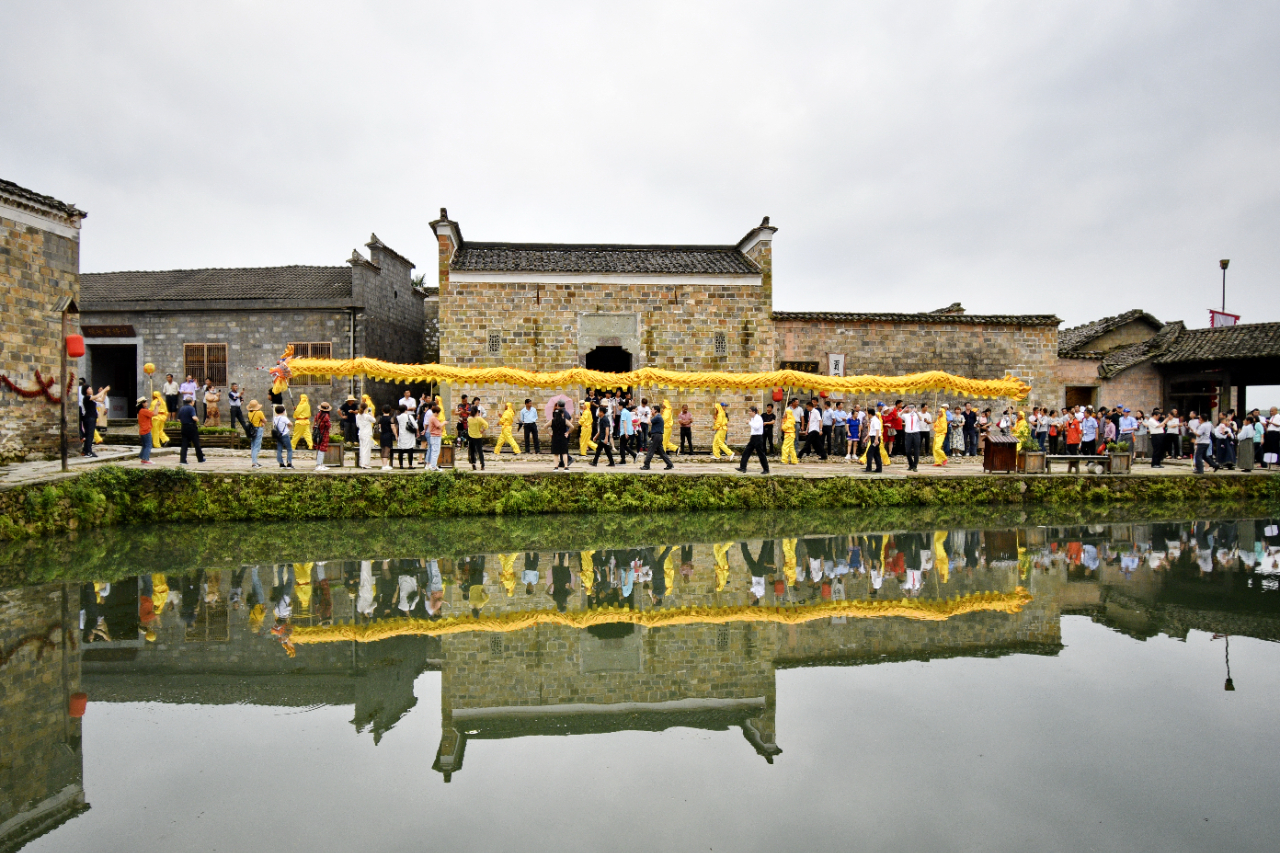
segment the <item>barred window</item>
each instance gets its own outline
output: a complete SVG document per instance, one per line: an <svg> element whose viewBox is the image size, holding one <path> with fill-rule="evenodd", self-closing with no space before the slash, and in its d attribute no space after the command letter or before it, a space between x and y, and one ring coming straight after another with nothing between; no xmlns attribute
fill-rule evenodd
<svg viewBox="0 0 1280 853"><path fill-rule="evenodd" d="M311 358L328 359L332 358L332 342L291 342L290 344L294 349L294 358ZM301 374L295 374L290 381L291 386L303 386L330 385L331 381L329 377Z"/></svg>
<svg viewBox="0 0 1280 853"><path fill-rule="evenodd" d="M184 344L184 373L191 375L198 384L203 385L206 379L210 379L215 386L222 387L227 386L227 344L189 344Z"/></svg>
<svg viewBox="0 0 1280 853"><path fill-rule="evenodd" d="M723 332L716 332L714 335L714 352L716 356L723 356L727 355L727 335Z"/></svg>
<svg viewBox="0 0 1280 853"><path fill-rule="evenodd" d="M487 346L489 355L499 355L501 352L501 347L502 337L500 332L490 332L488 335L488 344Z"/></svg>

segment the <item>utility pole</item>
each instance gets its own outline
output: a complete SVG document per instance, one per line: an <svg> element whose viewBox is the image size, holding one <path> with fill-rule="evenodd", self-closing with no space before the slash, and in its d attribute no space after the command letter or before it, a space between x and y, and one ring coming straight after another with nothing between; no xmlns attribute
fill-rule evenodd
<svg viewBox="0 0 1280 853"><path fill-rule="evenodd" d="M1225 313L1225 294L1226 274L1229 264L1229 259L1220 259L1220 265L1222 272L1222 312Z"/></svg>

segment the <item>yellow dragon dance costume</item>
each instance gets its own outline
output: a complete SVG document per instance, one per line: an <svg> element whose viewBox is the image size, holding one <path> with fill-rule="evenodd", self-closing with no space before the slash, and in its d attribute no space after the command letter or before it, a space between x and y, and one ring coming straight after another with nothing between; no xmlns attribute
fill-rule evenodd
<svg viewBox="0 0 1280 853"><path fill-rule="evenodd" d="M674 419L674 414L672 405L669 400L664 399L662 403L661 412L664 420L663 441L663 447L668 453L673 452L678 452L678 445L671 440L672 430Z"/></svg>
<svg viewBox="0 0 1280 853"><path fill-rule="evenodd" d="M162 394L158 391L153 391L151 409L153 413L152 424L153 446L160 447L168 443L169 439L165 432L165 426L169 413Z"/></svg>
<svg viewBox="0 0 1280 853"><path fill-rule="evenodd" d="M935 466L943 466L947 464L947 457L943 449L944 442L946 438L948 427L948 407L944 404L941 408L933 425L933 445L932 450Z"/></svg>
<svg viewBox="0 0 1280 853"><path fill-rule="evenodd" d="M520 455L521 451L512 434L512 426L514 422L515 416L511 403L507 402L499 420L500 432L494 452L495 456L500 454L505 444L509 443L515 455Z"/></svg>
<svg viewBox="0 0 1280 853"><path fill-rule="evenodd" d="M314 449L311 433L311 411L306 393L301 394L293 415L294 419L294 428L291 440L292 449L296 450L300 441L305 441L308 450Z"/></svg>
<svg viewBox="0 0 1280 853"><path fill-rule="evenodd" d="M722 453L732 460L734 454L725 441L728 427L728 419L723 404L714 404L714 435L711 453L714 458L719 459Z"/></svg>
<svg viewBox="0 0 1280 853"><path fill-rule="evenodd" d="M589 401L584 400L578 420L580 431L579 443L581 456L585 456L591 451L595 450L597 446L591 439L593 421Z"/></svg>
<svg viewBox="0 0 1280 853"><path fill-rule="evenodd" d="M798 464L798 458L795 447L795 435L796 429L794 416L790 414L790 410L784 410L784 414L780 416L782 440L781 455L781 464Z"/></svg>

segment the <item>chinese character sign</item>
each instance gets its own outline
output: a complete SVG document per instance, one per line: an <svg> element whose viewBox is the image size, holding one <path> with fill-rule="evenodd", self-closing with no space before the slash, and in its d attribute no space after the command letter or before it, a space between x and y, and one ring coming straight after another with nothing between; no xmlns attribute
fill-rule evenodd
<svg viewBox="0 0 1280 853"><path fill-rule="evenodd" d="M828 354L829 368L829 375L841 377L845 376L845 356L842 354Z"/></svg>

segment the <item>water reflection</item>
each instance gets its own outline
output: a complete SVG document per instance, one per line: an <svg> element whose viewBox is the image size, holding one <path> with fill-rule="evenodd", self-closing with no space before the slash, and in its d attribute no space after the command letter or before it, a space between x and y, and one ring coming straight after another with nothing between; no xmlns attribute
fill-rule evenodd
<svg viewBox="0 0 1280 853"><path fill-rule="evenodd" d="M496 534L497 549L480 547L476 536L358 540L308 554L291 543L268 561L190 565L190 558L167 557L176 569L129 573L130 560L76 559L67 579L0 591L5 721L0 727L0 845L20 844L84 809L76 696L84 690L94 702L237 703L284 707L351 706L351 726L379 741L415 706L414 679L429 669L441 673L441 736L431 766L446 783L463 769L468 743L523 737L682 728L741 732L743 746L771 764L783 753L776 722L778 670L959 656L1054 655L1061 649L1060 618L1082 613L1116 631L1139 639L1202 630L1222 637L1226 689L1231 690L1229 636L1280 640L1280 527L1273 516L1022 524L972 517L967 524L901 526L834 513L794 526L749 515L665 540L651 520L594 531L548 531L522 542ZM129 549L95 537L95 554L129 554ZM51 549L38 557L45 570L66 558ZM66 543L75 555L86 543Z"/></svg>

